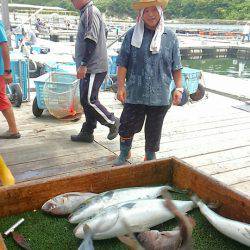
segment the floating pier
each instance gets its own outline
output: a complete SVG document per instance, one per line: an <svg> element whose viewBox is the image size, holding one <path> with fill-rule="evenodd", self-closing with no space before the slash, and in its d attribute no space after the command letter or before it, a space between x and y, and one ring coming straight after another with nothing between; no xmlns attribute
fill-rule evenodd
<svg viewBox="0 0 250 250"><path fill-rule="evenodd" d="M229 46L220 47L222 46L217 47L211 46L206 46L196 47L198 46L192 47L187 47L185 46L180 48L182 59L196 59L217 58L225 58L229 57L241 59L250 59L250 47L246 47L237 45L227 45Z"/></svg>
<svg viewBox="0 0 250 250"><path fill-rule="evenodd" d="M233 57L241 59L250 59L250 43L242 43L238 40L224 40L221 38L216 40L208 38L194 37L180 36L180 48L181 54L183 59L191 59L212 58L210 57L218 58ZM76 33L71 31L60 31L60 33L43 34L39 34L38 37L44 39L50 40L56 42L64 41L71 42L75 42L76 37ZM117 40L117 36L108 36L108 44L110 44Z"/></svg>

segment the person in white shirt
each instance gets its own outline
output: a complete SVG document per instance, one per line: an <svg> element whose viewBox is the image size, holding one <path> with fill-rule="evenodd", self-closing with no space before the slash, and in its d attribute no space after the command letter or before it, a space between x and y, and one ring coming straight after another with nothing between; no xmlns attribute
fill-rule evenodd
<svg viewBox="0 0 250 250"><path fill-rule="evenodd" d="M245 40L246 37L248 42L249 40L250 42L250 27L247 22L243 28L243 33L242 42L246 41Z"/></svg>

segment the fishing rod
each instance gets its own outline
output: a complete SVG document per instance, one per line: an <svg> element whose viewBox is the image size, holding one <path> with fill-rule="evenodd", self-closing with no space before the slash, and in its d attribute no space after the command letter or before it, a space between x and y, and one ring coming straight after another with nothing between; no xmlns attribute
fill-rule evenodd
<svg viewBox="0 0 250 250"><path fill-rule="evenodd" d="M23 20L21 24L16 27L13 31L13 33L14 33L20 29L21 27L22 29L22 27L26 22L30 21L30 20L44 9L44 7L42 7L26 19L24 21Z"/></svg>
<svg viewBox="0 0 250 250"><path fill-rule="evenodd" d="M128 31L125 32L121 35L117 37L119 38L116 39L108 45L107 44L107 48L109 48L114 44L120 40L120 39L124 37L127 32Z"/></svg>

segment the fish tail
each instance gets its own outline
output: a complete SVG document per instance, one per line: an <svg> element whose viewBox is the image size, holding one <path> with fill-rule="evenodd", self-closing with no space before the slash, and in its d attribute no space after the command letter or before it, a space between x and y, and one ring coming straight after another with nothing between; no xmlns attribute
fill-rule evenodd
<svg viewBox="0 0 250 250"><path fill-rule="evenodd" d="M196 205L197 206L204 204L204 202L195 194L194 193L191 197L191 199ZM214 209L219 209L221 205L222 204L218 201L214 201L216 202L212 202L207 205L207 207L213 210Z"/></svg>
<svg viewBox="0 0 250 250"><path fill-rule="evenodd" d="M80 250L94 250L94 247L92 237L92 233L90 228L86 223L83 227L84 235L84 239L81 244L79 248L77 249Z"/></svg>
<svg viewBox="0 0 250 250"><path fill-rule="evenodd" d="M219 201L215 201L217 202L212 202L207 205L210 209L215 210L220 208L221 204Z"/></svg>
<svg viewBox="0 0 250 250"><path fill-rule="evenodd" d="M192 194L191 199L194 203L198 206L201 201L201 200L196 194Z"/></svg>

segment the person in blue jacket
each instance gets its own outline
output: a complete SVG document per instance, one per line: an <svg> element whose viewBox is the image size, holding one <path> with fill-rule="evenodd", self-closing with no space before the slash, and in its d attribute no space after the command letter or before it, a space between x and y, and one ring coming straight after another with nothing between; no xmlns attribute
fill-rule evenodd
<svg viewBox="0 0 250 250"><path fill-rule="evenodd" d="M184 90L182 87L182 76L181 71L182 67L178 40L174 32L164 26L163 8L167 5L168 0L157 0L153 1L141 0L132 4L133 8L138 11L137 24L127 32L125 37L117 60L118 72L118 88L117 97L124 105L123 111L121 115L119 132L120 138L120 154L114 163L114 166L124 165L130 156L131 147L134 134L140 132L145 122L145 160L151 160L156 159L156 153L159 149L163 122L166 114L171 105L172 101L174 105L178 105L182 100L182 95ZM172 96L170 93L170 84L173 78L176 86Z"/></svg>

